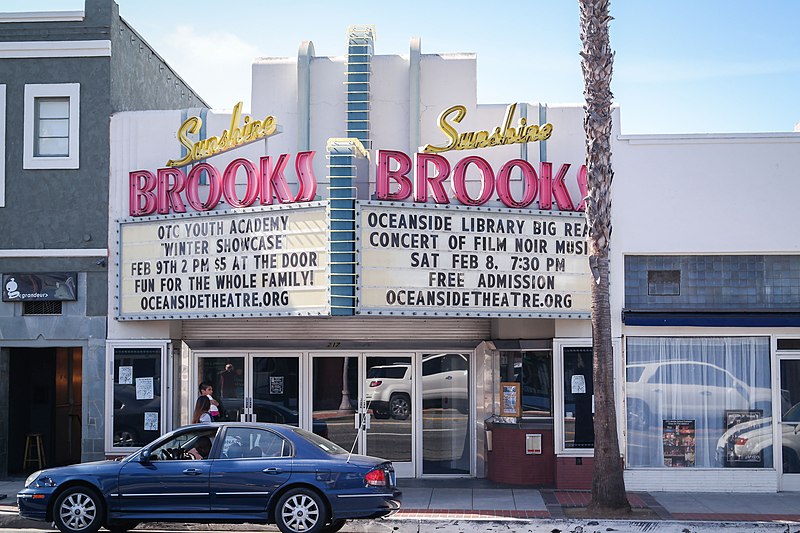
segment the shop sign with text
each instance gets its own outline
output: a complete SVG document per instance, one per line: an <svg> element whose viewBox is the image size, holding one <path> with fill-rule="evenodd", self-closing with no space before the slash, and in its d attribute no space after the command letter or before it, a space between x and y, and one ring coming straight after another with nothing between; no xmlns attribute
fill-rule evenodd
<svg viewBox="0 0 800 533"><path fill-rule="evenodd" d="M364 314L384 314L587 318L590 312L590 277L587 242L588 227L583 216L573 213L554 214L534 213L525 214L508 209L450 207L446 208L399 206L378 202L363 202L360 206L360 276L359 313Z"/></svg>
<svg viewBox="0 0 800 533"><path fill-rule="evenodd" d="M314 202L302 207L277 209L273 207L249 209L234 213L200 214L176 217L156 217L152 220L132 220L120 223L120 303L118 315L120 319L169 319L290 315L316 315L329 313L328 284L328 250L326 203Z"/></svg>

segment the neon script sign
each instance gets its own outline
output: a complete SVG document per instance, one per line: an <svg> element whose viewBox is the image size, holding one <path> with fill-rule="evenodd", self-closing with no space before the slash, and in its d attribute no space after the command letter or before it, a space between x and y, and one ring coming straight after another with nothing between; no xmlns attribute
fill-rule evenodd
<svg viewBox="0 0 800 533"><path fill-rule="evenodd" d="M277 127L274 116L268 116L262 120L254 120L246 114L242 119L241 110L243 102L238 102L234 107L229 128L222 131L219 136L213 136L194 142L187 135L199 133L203 122L201 118L196 116L191 117L182 123L177 132L179 142L187 149L187 156L177 160L170 160L166 163L166 167L182 167L192 162L201 160L218 154L270 136L276 133Z"/></svg>
<svg viewBox="0 0 800 533"><path fill-rule="evenodd" d="M547 140L552 135L553 127L549 122L541 126L534 124L528 125L524 116L518 119L516 128L511 126L517 104L510 104L506 110L502 125L495 127L491 134L487 131L469 131L460 134L451 122L458 124L466 117L466 107L462 105L455 105L443 111L439 116L438 121L439 127L449 140L448 144L442 146L426 145L422 151L426 153L441 153L453 150L467 150L512 144L521 144Z"/></svg>
<svg viewBox="0 0 800 533"><path fill-rule="evenodd" d="M538 173L527 160L513 159L504 163L496 174L487 160L477 156L469 156L458 161L452 169L449 161L443 156L436 154L416 153L414 163L415 172L413 180L408 176L412 169L412 159L403 152L379 149L377 158L376 187L377 200L400 201L406 200L413 195L413 202L426 203L432 195L435 203L444 204L451 203L444 182L450 178L452 192L459 202L468 206L479 206L488 202L495 194L506 207L520 209L528 208L538 197L540 210L551 210L554 199L559 211L582 211L586 208L583 200L575 207L565 182L571 164L562 164L557 173L553 175L553 163L541 162ZM476 167L480 176L481 189L477 197L470 196L466 181L467 171L472 166ZM523 192L521 199L514 199L511 190L511 174L516 167L522 174ZM588 174L585 165L581 165L577 173L577 182L582 199L586 197L588 190ZM396 188L390 183L395 182Z"/></svg>

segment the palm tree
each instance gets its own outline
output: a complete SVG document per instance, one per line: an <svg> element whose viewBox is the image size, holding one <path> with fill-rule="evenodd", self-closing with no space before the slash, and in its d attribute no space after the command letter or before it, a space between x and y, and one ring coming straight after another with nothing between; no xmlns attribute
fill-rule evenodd
<svg viewBox="0 0 800 533"><path fill-rule="evenodd" d="M613 175L610 144L612 124L611 112L612 94L610 86L612 76L613 58L609 40L609 0L579 0L581 41L583 46L581 64L583 72L585 105L584 126L586 137L586 163L588 174L588 191L586 201L586 216L589 229L589 258L593 281L591 295L591 307L593 338L593 372L595 399L595 434L592 497L588 510L599 513L630 513L630 506L626 496L616 419L614 392L613 359L609 294L609 247L611 232L611 186Z"/></svg>

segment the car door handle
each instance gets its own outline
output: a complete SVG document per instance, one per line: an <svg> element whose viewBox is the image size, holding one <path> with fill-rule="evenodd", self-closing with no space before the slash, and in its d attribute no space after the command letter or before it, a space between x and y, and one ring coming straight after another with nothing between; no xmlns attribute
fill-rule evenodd
<svg viewBox="0 0 800 533"><path fill-rule="evenodd" d="M190 468L183 470L183 473L187 475L198 475L202 474L202 470L195 468Z"/></svg>
<svg viewBox="0 0 800 533"><path fill-rule="evenodd" d="M282 469L277 467L268 467L270 468L263 469L262 472L268 474L280 474L282 471Z"/></svg>
<svg viewBox="0 0 800 533"><path fill-rule="evenodd" d="M451 376L446 376L445 379L447 380L451 380L454 378Z"/></svg>

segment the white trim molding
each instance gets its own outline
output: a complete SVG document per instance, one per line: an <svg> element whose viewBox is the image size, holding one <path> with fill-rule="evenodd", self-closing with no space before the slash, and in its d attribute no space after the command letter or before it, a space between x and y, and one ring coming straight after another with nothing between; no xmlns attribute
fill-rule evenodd
<svg viewBox="0 0 800 533"><path fill-rule="evenodd" d="M39 12L10 12L0 13L0 23L22 23L45 22L79 22L84 20L85 16L85 11L43 11Z"/></svg>
<svg viewBox="0 0 800 533"><path fill-rule="evenodd" d="M6 85L2 84L0 87L0 208L5 207L5 151L6 141L5 137L6 127Z"/></svg>
<svg viewBox="0 0 800 533"><path fill-rule="evenodd" d="M58 58L73 57L111 57L111 40L77 40L75 41L38 41L4 42L0 43L0 59Z"/></svg>
<svg viewBox="0 0 800 533"><path fill-rule="evenodd" d="M26 84L24 94L23 169L79 169L79 133L80 111L80 83L64 83L62 84ZM35 112L35 100L41 97L69 97L69 147L67 156L34 156Z"/></svg>

